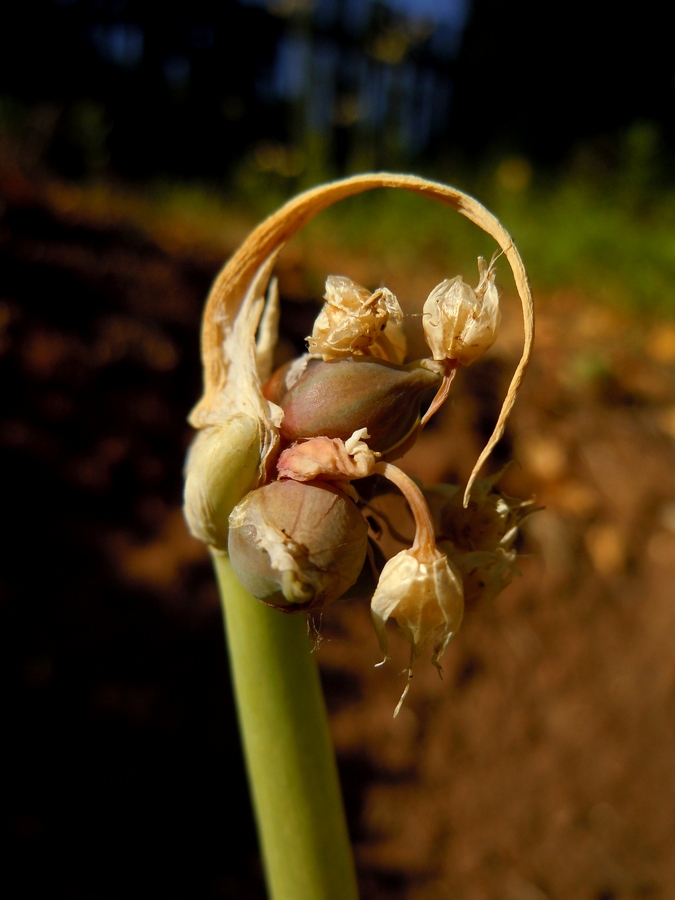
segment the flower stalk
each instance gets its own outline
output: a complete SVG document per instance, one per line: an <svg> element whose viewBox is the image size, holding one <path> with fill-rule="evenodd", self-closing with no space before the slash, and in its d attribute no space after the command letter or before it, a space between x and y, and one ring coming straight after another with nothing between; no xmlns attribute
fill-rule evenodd
<svg viewBox="0 0 675 900"><path fill-rule="evenodd" d="M233 682L270 900L357 900L358 894L351 851L316 659L311 649L305 617L285 615L257 601L239 583L227 555L213 554L223 609Z"/></svg>
<svg viewBox="0 0 675 900"><path fill-rule="evenodd" d="M389 463L377 463L373 469L374 473L379 474L396 485L408 502L414 521L416 530L414 539L410 550L421 563L433 563L440 555L437 549L434 534L434 527L429 508L422 493L413 480L400 469Z"/></svg>

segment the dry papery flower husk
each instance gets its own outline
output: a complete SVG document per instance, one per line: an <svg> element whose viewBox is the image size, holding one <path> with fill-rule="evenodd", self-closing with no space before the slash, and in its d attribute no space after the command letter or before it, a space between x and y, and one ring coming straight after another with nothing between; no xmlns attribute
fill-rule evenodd
<svg viewBox="0 0 675 900"><path fill-rule="evenodd" d="M416 176L374 172L355 176L316 187L292 199L258 226L233 255L217 277L207 300L202 328L202 355L204 371L204 394L188 419L197 430L217 425L235 414L246 414L258 422L260 446L259 483L264 482L268 459L277 451L279 412L262 396L262 383L269 376L278 320L278 299L274 281L265 305L265 293L277 255L285 244L319 213L342 199L376 188L389 188L407 190L449 206L467 218L495 240L510 265L522 307L524 323L524 347L492 434L474 466L464 493L464 505L467 505L472 486L483 464L502 435L531 355L534 332L533 300L524 264L510 236L496 217L472 197L455 188ZM257 346L251 339L257 329Z"/></svg>

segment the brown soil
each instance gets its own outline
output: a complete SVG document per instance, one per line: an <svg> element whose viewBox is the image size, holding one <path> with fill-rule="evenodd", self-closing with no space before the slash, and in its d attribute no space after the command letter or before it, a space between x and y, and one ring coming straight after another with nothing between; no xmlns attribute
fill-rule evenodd
<svg viewBox="0 0 675 900"><path fill-rule="evenodd" d="M221 260L204 250L167 250L134 228L58 207L51 192L6 171L2 177L0 320L4 401L0 424L7 517L2 585L10 762L8 857L19 869L25 893L84 898L116 898L133 883L156 897L262 898L264 894L238 741L215 587L206 552L186 534L181 517L181 467L191 433L184 420L199 392L198 327L202 302ZM348 600L326 612L319 651L364 900L675 898L675 327L645 324L572 296L553 296L540 303L536 357L492 469L515 457L502 485L510 495L535 498L544 509L526 521L519 577L495 602L474 604L445 656L442 682L426 659L417 664L410 696L396 721L391 715L402 688L406 649L393 632L394 662L380 669L366 601ZM464 373L449 405L405 460L406 469L426 482L465 480L491 424L517 355L517 322L507 321L499 350ZM292 340L306 335L313 312L297 303L303 282L292 259L282 271Z"/></svg>

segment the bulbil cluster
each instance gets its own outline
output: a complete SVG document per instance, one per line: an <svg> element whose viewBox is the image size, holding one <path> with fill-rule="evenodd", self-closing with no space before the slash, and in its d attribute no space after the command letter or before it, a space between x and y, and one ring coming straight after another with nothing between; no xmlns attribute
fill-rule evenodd
<svg viewBox="0 0 675 900"><path fill-rule="evenodd" d="M324 305L307 340L307 353L273 373L271 365L279 315L276 283L268 285L276 253L266 253L234 315L213 320L220 346L205 346L205 369L214 383L192 416L199 431L186 466L185 515L191 531L218 553L227 553L240 582L259 600L286 613L321 610L341 597L356 581L365 566L375 566L366 514L374 511L361 488L363 480L378 476L394 484L407 500L415 528L414 539L382 566L371 602L372 619L385 661L389 656L386 622L393 618L410 646L410 666L429 645L435 666L461 623L465 595L495 595L511 581L515 568L514 539L528 505L503 496L492 480L476 478L476 468L465 491L449 484L423 491L392 462L405 453L446 398L458 366L471 364L495 342L500 316L494 265L479 259L479 283L474 290L459 277L446 280L433 289L423 307L422 325L430 357L405 364L406 346L399 300L384 286L373 293L344 276L327 278ZM516 382L478 467L498 437L515 395Z"/></svg>

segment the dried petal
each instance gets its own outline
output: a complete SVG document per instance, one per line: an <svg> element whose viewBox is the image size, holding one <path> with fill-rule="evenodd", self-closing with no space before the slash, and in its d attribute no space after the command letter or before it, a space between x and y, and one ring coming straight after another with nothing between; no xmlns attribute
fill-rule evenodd
<svg viewBox="0 0 675 900"><path fill-rule="evenodd" d="M412 550L404 550L392 557L383 568L371 605L372 618L385 659L390 658L384 624L392 616L411 645L411 664L432 640L433 652L432 662L439 668L439 660L450 640L461 624L463 612L463 591L461 577L444 554L438 553L433 561L421 562Z"/></svg>
<svg viewBox="0 0 675 900"><path fill-rule="evenodd" d="M495 281L495 271L492 265L487 269L484 259L478 258L480 281L475 291L458 276L444 281L432 290L423 307L423 326L426 339L435 360L453 359L464 365L468 365L485 352L495 341L501 317L499 306L499 293Z"/></svg>
<svg viewBox="0 0 675 900"><path fill-rule="evenodd" d="M383 287L372 293L346 276L329 276L326 281L325 303L315 322L312 334L307 340L310 353L326 361L359 354L372 355L396 363L404 362L406 349L403 333L393 327L401 323L403 316L398 301L391 291Z"/></svg>
<svg viewBox="0 0 675 900"><path fill-rule="evenodd" d="M363 478L371 474L376 463L376 456L364 441L369 438L367 429L363 428L354 433L346 442L339 439L320 437L297 443L281 453L276 467L280 478L291 478L298 481L309 481L314 479L335 480L341 481Z"/></svg>

